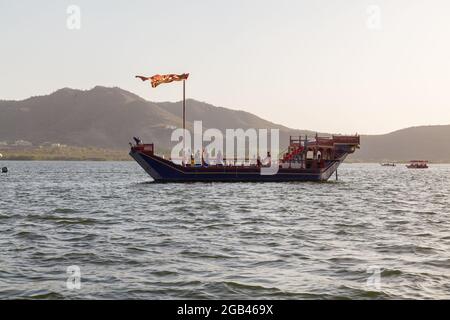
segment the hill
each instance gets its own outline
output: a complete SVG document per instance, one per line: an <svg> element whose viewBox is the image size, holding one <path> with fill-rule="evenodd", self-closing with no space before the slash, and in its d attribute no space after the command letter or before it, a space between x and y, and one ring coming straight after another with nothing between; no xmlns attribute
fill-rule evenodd
<svg viewBox="0 0 450 320"><path fill-rule="evenodd" d="M182 127L181 110L181 102L173 103L155 103L147 101L136 95L119 88L109 88L98 86L90 90L84 91L65 88L45 96L34 97L21 101L0 101L0 141L6 141L11 142L19 140L29 141L35 146L47 143L58 143L80 147L98 147L103 148L126 149L133 136L139 136L145 141L154 141L159 148L169 149L171 145L170 138L173 127ZM216 128L220 129L231 128L280 128L281 141L285 141L289 134L314 134L310 131L295 130L269 122L247 112L215 107L209 104L190 99L186 101L188 106L187 119L187 127L192 128L193 119L203 121L204 128Z"/></svg>
<svg viewBox="0 0 450 320"><path fill-rule="evenodd" d="M383 135L367 135L361 136L361 149L355 154L350 157L350 159L367 162L392 161L407 161L417 159L426 159L435 162L450 162L450 125L442 125L438 126L423 126L407 128Z"/></svg>
<svg viewBox="0 0 450 320"><path fill-rule="evenodd" d="M182 127L181 102L150 102L132 93L116 87L112 88L98 86L90 90L61 89L49 95L39 96L20 101L0 101L0 150L5 143L10 145L18 141L23 144L29 142L35 147L43 145L58 144L82 148L96 148L120 150L126 150L133 136L139 136L145 141L153 141L160 150L170 150L172 144L170 138L173 127ZM416 158L422 158L437 162L450 162L450 125L446 126L428 126L408 128L382 135L365 135L361 137L362 141L361 149L349 159L353 161L405 161ZM278 128L280 132L280 144L285 148L289 135L307 134L312 137L316 132L293 129L268 121L248 112L217 107L207 103L189 99L187 103L187 127L191 129L193 120L202 120L205 128L217 128L223 131L227 128Z"/></svg>

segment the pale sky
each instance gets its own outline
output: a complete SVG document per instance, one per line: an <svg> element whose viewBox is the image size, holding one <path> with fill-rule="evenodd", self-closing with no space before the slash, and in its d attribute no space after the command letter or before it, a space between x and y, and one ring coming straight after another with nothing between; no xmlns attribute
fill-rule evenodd
<svg viewBox="0 0 450 320"><path fill-rule="evenodd" d="M293 128L342 133L384 133L413 125L450 124L450 0L292 0L288 1L236 0L121 1L43 0L38 1L0 0L0 99L23 99L33 95L48 94L62 87L89 89L97 85L117 86L135 93L150 101L177 101L181 99L181 83L174 83L154 89L134 78L134 74L192 73L187 85L187 97L230 108L248 111L264 118ZM81 11L81 29L71 30L67 27L68 5L77 5Z"/></svg>

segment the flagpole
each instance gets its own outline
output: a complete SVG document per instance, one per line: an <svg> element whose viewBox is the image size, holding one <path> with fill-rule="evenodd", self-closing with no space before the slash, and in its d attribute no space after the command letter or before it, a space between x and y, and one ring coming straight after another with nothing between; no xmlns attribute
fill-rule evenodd
<svg viewBox="0 0 450 320"><path fill-rule="evenodd" d="M185 138L186 121L186 117L185 92L185 80L183 80L183 164L185 164L185 160L186 152L185 148L186 148L185 140L186 136Z"/></svg>

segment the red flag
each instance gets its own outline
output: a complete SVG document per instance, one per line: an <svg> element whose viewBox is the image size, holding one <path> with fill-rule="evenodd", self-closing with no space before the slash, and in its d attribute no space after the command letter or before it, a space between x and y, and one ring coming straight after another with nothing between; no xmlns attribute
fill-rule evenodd
<svg viewBox="0 0 450 320"><path fill-rule="evenodd" d="M189 76L189 73L185 73L180 75L174 74L160 75L158 74L151 77L139 76L137 74L136 78L138 78L144 81L150 80L151 82L151 86L154 88L163 83L170 83L174 81L178 81L187 80Z"/></svg>

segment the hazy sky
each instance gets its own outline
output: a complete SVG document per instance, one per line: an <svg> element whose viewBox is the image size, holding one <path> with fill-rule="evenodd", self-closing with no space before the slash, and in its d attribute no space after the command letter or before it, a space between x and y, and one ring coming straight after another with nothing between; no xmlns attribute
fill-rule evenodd
<svg viewBox="0 0 450 320"><path fill-rule="evenodd" d="M89 89L96 85L119 86L152 101L181 100L181 83L163 85L154 89L134 78L134 74L178 73L191 72L187 85L187 96L216 105L249 111L269 120L295 128L344 133L383 133L412 125L450 124L450 0L371 0L247 1L243 0L115 1L46 1L0 0L0 99L20 99L49 93L63 87ZM77 5L81 10L81 29L72 30L67 27L68 5Z"/></svg>

